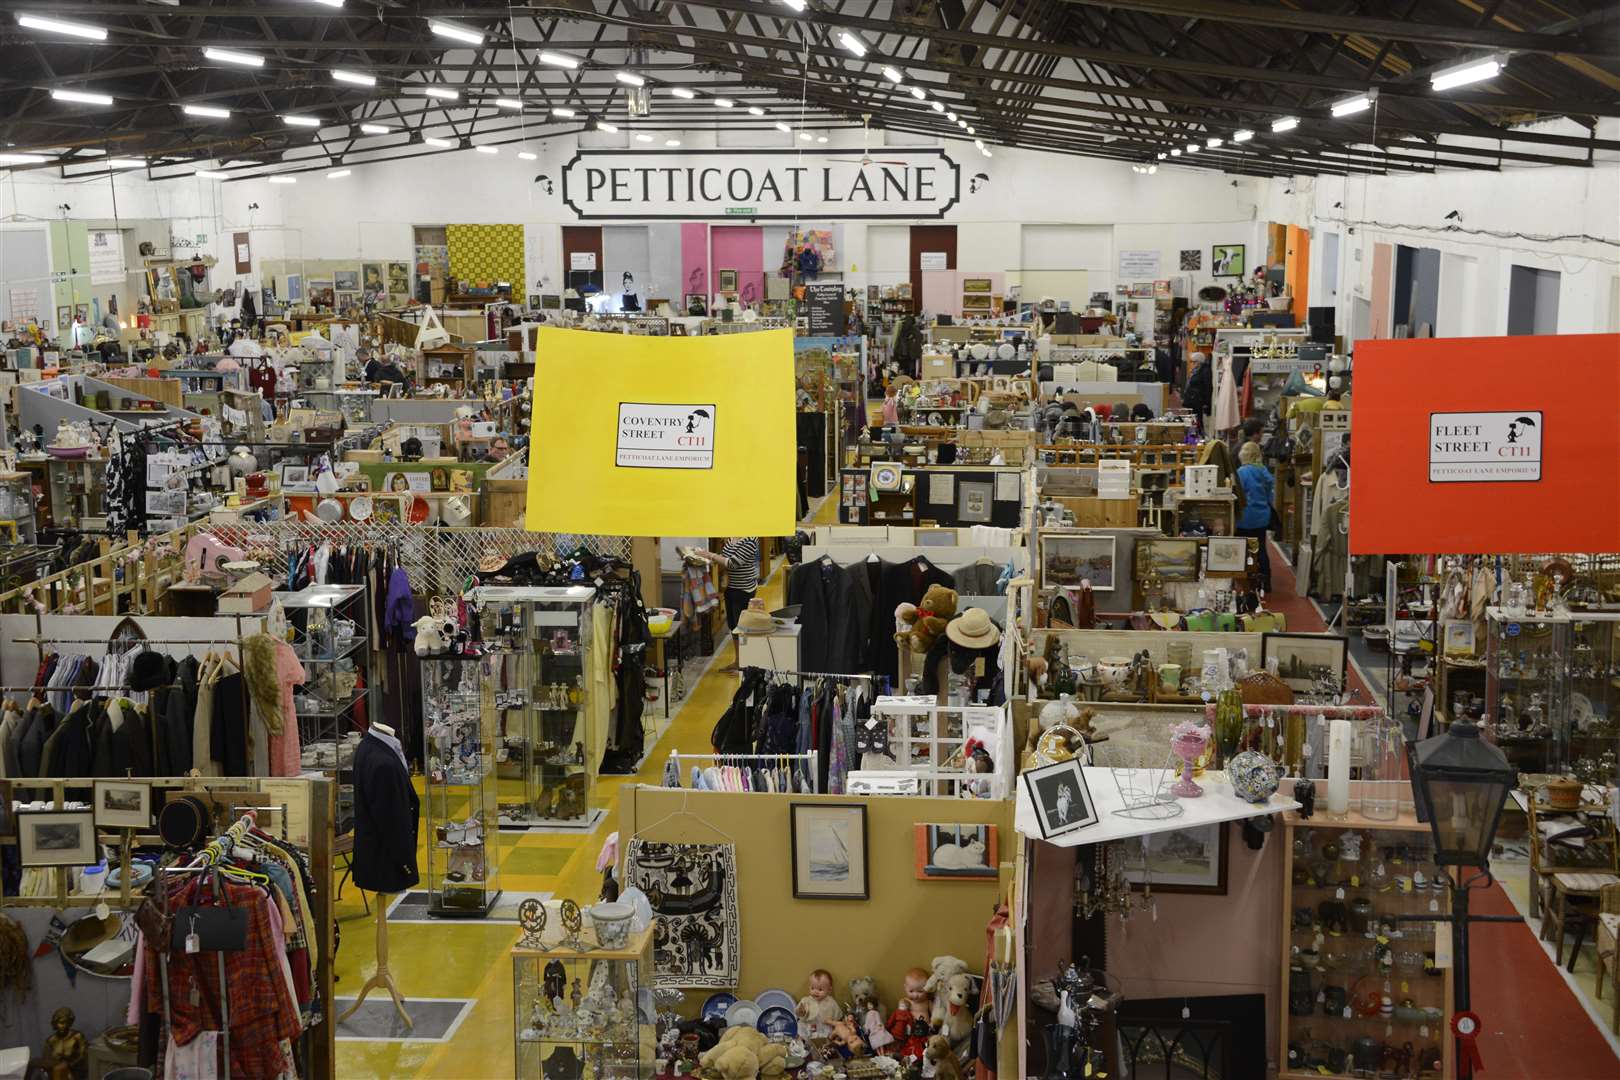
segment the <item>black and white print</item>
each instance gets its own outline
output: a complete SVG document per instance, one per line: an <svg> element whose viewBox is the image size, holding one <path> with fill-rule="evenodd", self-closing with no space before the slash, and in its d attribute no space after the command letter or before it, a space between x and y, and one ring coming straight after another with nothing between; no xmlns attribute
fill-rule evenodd
<svg viewBox="0 0 1620 1080"><path fill-rule="evenodd" d="M740 971L740 923L737 900L735 847L730 844L687 844L646 841L638 838L630 840L626 854L627 884L641 888L651 902L655 916L654 953L654 987L707 988L736 987Z"/></svg>
<svg viewBox="0 0 1620 1080"><path fill-rule="evenodd" d="M1071 759L1022 773L1022 779L1036 814L1043 838L1049 839L1096 823L1099 819L1079 759Z"/></svg>

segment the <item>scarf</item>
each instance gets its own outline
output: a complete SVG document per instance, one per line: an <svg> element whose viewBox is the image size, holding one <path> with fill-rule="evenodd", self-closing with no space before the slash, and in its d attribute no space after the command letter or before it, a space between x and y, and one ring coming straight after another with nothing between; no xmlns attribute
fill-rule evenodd
<svg viewBox="0 0 1620 1080"><path fill-rule="evenodd" d="M274 735L280 735L284 727L278 670L278 642L271 636L262 632L248 637L242 642L243 671L250 699L259 712L267 730Z"/></svg>

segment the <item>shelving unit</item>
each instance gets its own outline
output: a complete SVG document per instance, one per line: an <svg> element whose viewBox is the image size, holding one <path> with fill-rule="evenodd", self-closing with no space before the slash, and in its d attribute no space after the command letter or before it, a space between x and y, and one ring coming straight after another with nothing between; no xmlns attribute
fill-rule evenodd
<svg viewBox="0 0 1620 1080"><path fill-rule="evenodd" d="M341 755L344 735L358 727L353 722L355 709L368 700L371 687L376 686L371 667L371 642L375 639L367 585L314 585L295 591L279 591L272 594L286 612L293 633L292 646L306 672L306 681L294 696L301 746L307 748L323 743L333 744L331 759L337 769L348 767Z"/></svg>
<svg viewBox="0 0 1620 1080"><path fill-rule="evenodd" d="M523 1080L556 1077L591 1077L597 1080L646 1080L653 1076L653 1062L649 1054L655 1017L651 991L653 968L653 929L631 933L628 943L616 949L597 945L593 929L587 927L578 946L559 945L546 949L515 947L512 951L513 977L515 1075Z"/></svg>
<svg viewBox="0 0 1620 1080"><path fill-rule="evenodd" d="M896 764L890 766L880 758L875 766L868 757L865 767L914 773L918 779L918 794L939 798L978 797L967 785L978 780L990 780L990 798L1006 798L1002 773L984 774L969 773L962 762L970 731L978 727L989 733L986 748L999 761L993 741L1001 727L1002 711L994 706L940 706L933 696L882 696L873 703L872 717L888 725L890 752Z"/></svg>
<svg viewBox="0 0 1620 1080"><path fill-rule="evenodd" d="M488 655L474 656L447 655L422 660L422 715L427 764L424 780L428 914L444 918L480 918L488 916L500 895L497 823L496 726L494 658Z"/></svg>
<svg viewBox="0 0 1620 1080"><path fill-rule="evenodd" d="M1571 625L1568 617L1533 613L1515 615L1495 606L1487 610L1485 719L1487 736L1503 750L1512 765L1523 773L1561 773L1569 767L1571 747L1569 713L1570 690L1569 663Z"/></svg>

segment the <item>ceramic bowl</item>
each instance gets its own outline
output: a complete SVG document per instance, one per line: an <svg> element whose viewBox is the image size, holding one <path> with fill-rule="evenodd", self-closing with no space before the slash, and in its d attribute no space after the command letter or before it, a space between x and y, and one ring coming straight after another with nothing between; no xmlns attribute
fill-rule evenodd
<svg viewBox="0 0 1620 1080"><path fill-rule="evenodd" d="M1117 684L1123 681L1129 673L1132 662L1130 657L1100 657L1097 663L1097 673L1100 679L1106 683Z"/></svg>

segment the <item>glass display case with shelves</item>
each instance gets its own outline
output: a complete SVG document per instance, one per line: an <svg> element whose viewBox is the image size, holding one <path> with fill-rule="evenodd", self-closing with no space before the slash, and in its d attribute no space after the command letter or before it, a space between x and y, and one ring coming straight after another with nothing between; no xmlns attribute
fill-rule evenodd
<svg viewBox="0 0 1620 1080"><path fill-rule="evenodd" d="M1584 613L1571 614L1569 661L1570 708L1569 769L1586 782L1608 785L1620 780L1620 695L1620 612Z"/></svg>
<svg viewBox="0 0 1620 1080"><path fill-rule="evenodd" d="M372 609L366 584L332 585L313 584L297 591L279 591L272 594L286 612L292 647L305 671L305 681L294 693L303 768L329 771L349 768L355 740L344 738L358 728L354 720L375 684L371 667Z"/></svg>
<svg viewBox="0 0 1620 1080"><path fill-rule="evenodd" d="M532 825L588 825L591 819L588 795L595 778L598 740L591 730L591 697L588 684L592 652L591 613L596 589L587 586L555 587L480 586L469 595L478 612L480 636L491 658L495 710L501 823L520 827Z"/></svg>
<svg viewBox="0 0 1620 1080"><path fill-rule="evenodd" d="M1496 606L1487 610L1485 733L1506 755L1510 763L1521 772L1533 774L1561 773L1570 765L1570 618L1543 613L1515 614Z"/></svg>
<svg viewBox="0 0 1620 1080"><path fill-rule="evenodd" d="M519 1078L590 1077L594 1080L642 1080L653 1076L654 1012L650 982L653 970L653 931L630 932L628 942L618 949L599 946L588 927L579 947L526 948L521 945L513 949L514 1031L514 1075Z"/></svg>
<svg viewBox="0 0 1620 1080"><path fill-rule="evenodd" d="M494 751L498 717L494 679L497 657L448 655L422 659L422 718L427 767L424 783L428 914L448 918L475 918L487 916L501 894L498 871L497 782Z"/></svg>
<svg viewBox="0 0 1620 1080"><path fill-rule="evenodd" d="M1355 813L1340 818L1284 816L1283 991L1280 1010L1285 1059L1279 1073L1280 1080L1343 1076L1454 1077L1450 1025L1454 1004L1450 971L1435 965L1436 928L1449 939L1449 925L1425 920L1402 921L1397 917L1448 912L1450 895L1447 872L1434 863L1429 828L1408 812L1391 821L1372 820Z"/></svg>

